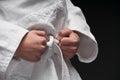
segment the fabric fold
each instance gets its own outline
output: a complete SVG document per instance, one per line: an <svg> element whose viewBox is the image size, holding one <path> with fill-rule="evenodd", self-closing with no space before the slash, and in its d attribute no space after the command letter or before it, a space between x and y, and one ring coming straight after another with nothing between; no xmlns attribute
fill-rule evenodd
<svg viewBox="0 0 120 80"><path fill-rule="evenodd" d="M35 65L32 74L33 72L31 79L32 80L43 80L47 77L45 75L49 73L52 73L48 75L52 75L54 77L48 80L70 80L70 77L68 68L63 58L62 52L58 45L56 44L60 41L56 40L53 36L50 36L50 39L48 43L47 44L48 48L44 54L42 56L41 60L37 63ZM45 68L45 69L43 72L42 70ZM57 56L56 58L53 56ZM51 65L52 67L49 66ZM55 62L54 60L55 58ZM43 75L40 75L41 74Z"/></svg>

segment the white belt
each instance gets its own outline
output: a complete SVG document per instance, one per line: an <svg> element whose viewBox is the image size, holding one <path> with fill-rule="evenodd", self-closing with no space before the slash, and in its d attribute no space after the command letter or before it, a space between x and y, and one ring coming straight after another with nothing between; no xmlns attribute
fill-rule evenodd
<svg viewBox="0 0 120 80"><path fill-rule="evenodd" d="M42 63L40 63L38 62L34 68L33 73L33 77L34 75L33 79L36 80L41 80L36 77L39 77L40 74L38 73L41 72L37 70L41 69L37 66L41 66L41 64L45 65L50 63L47 63L47 61L45 63L45 60L48 60L48 61L51 60L51 57L56 55L58 57L56 58L55 59L58 64L59 65L55 65L58 66L54 68L60 67L58 68L62 70L57 70L56 68L56 73L58 76L57 75L58 79L59 80L70 80L69 71L67 66L63 58L62 52L60 48L57 44L60 42L52 36L50 36L50 39L48 43L47 41L48 50L46 50L46 52L41 56L41 60L39 61ZM44 65L43 67L45 67ZM37 68L39 69L36 69ZM36 73L38 74L35 74ZM36 78L38 79L35 79Z"/></svg>

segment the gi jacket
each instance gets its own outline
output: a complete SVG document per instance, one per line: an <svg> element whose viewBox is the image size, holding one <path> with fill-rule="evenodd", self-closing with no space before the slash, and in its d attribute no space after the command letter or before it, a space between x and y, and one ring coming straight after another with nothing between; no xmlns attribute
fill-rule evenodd
<svg viewBox="0 0 120 80"><path fill-rule="evenodd" d="M76 31L79 32L80 36L80 41L79 48L76 54L78 57L80 61L87 63L92 61L96 58L98 50L97 43L93 35L92 35L83 15L81 9L73 5L70 0L0 0L0 80L81 80L78 73L77 72L73 67L70 62L70 60L65 60L62 55L62 52L57 43L60 42L55 39L61 29L68 28ZM40 61L35 63L29 62L24 60L20 58L17 60L12 57L16 56L14 54L20 43L25 34L31 30L44 30L50 38L50 40L47 44L48 48L47 49L43 54Z"/></svg>

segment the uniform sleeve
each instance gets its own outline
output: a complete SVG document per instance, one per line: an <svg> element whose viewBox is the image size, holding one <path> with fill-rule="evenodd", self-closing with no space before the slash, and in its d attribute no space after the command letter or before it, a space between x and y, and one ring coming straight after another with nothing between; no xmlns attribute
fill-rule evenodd
<svg viewBox="0 0 120 80"><path fill-rule="evenodd" d="M79 32L80 38L79 48L76 54L77 54L80 61L83 62L87 63L91 62L96 59L98 52L98 45L95 39L95 38L90 31L90 29L81 10L81 9L73 5L71 1L70 0L66 0L68 12L68 19L67 23L68 22L67 24L68 28L69 28L75 31Z"/></svg>
<svg viewBox="0 0 120 80"><path fill-rule="evenodd" d="M12 59L15 52L20 42L24 36L28 31L25 29L21 27L18 27L18 26L8 22L1 20L0 21L0 80L2 80L2 76L3 77L8 66L11 60Z"/></svg>

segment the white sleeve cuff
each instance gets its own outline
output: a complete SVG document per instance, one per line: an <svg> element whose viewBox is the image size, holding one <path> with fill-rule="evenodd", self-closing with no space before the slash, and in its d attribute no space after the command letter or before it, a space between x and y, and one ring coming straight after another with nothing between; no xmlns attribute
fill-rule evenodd
<svg viewBox="0 0 120 80"><path fill-rule="evenodd" d="M67 0L68 4L68 21L66 23L66 27L72 30L76 31L80 33L80 41L79 48L77 52L78 57L81 62L89 63L90 62L96 59L98 52L98 45L95 38L90 31L90 29L81 10L80 8L73 5L70 0Z"/></svg>
<svg viewBox="0 0 120 80"><path fill-rule="evenodd" d="M15 52L21 41L24 36L28 31L25 29L21 27L17 27L19 26L6 22L2 21L0 21L0 44L1 42L0 47L0 78L2 76L2 72L3 73L6 71L9 64L14 55Z"/></svg>
<svg viewBox="0 0 120 80"><path fill-rule="evenodd" d="M76 54L78 55L78 59L82 62L88 63L91 62L96 59L98 52L98 46L97 42L92 39L88 36L83 34L80 34L80 41L79 48Z"/></svg>

